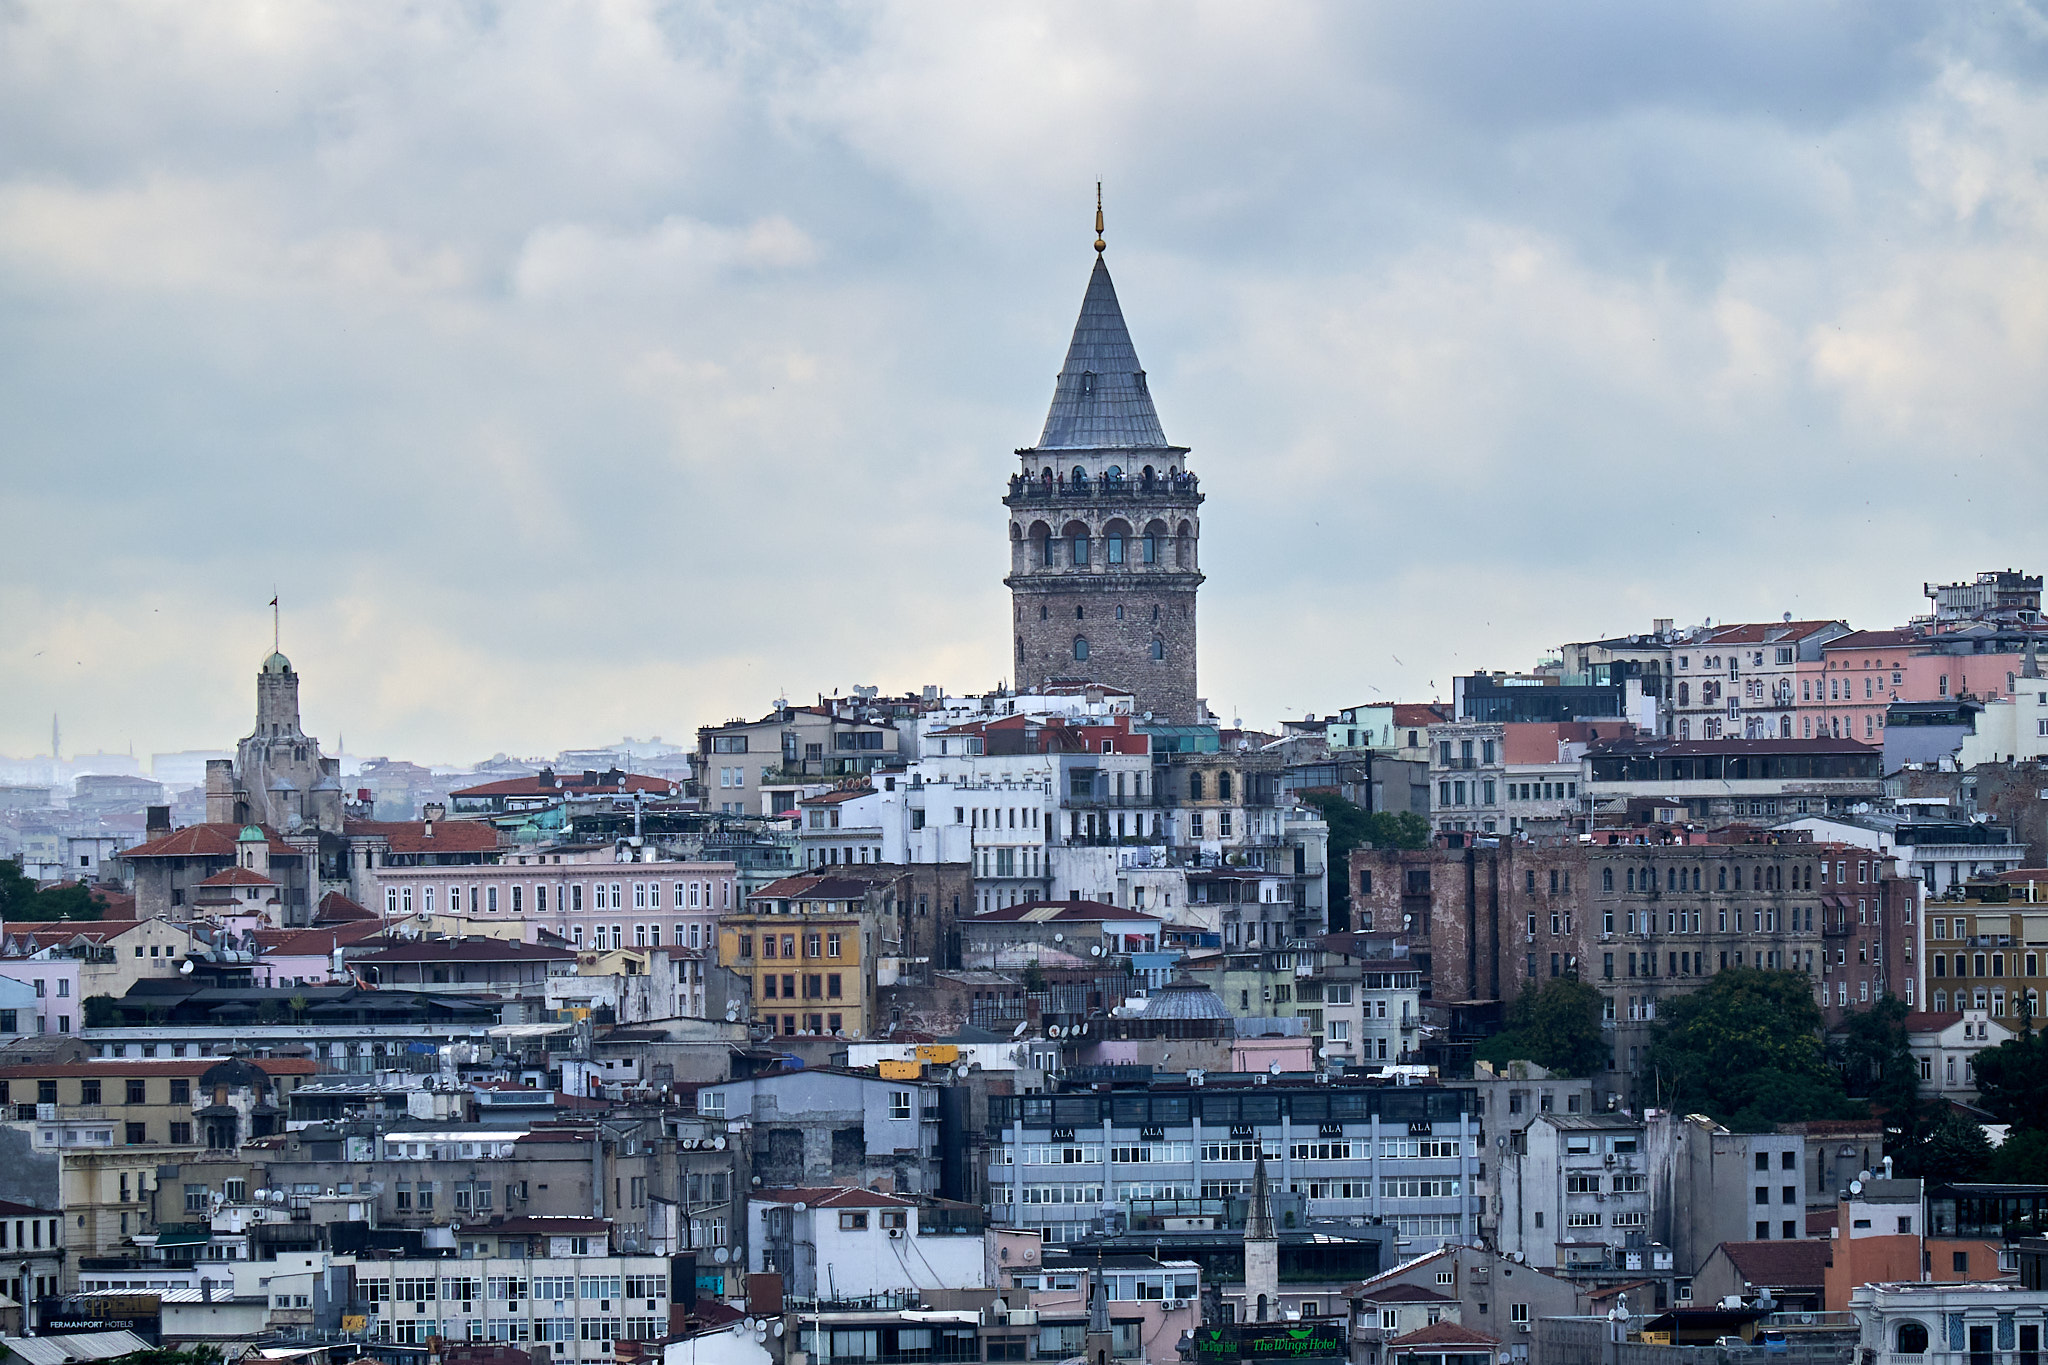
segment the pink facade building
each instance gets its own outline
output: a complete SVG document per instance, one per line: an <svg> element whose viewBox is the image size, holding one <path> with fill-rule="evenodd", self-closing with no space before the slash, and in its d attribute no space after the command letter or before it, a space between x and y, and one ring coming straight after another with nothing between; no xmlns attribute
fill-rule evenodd
<svg viewBox="0 0 2048 1365"><path fill-rule="evenodd" d="M499 864L462 867L378 868L371 908L389 922L415 916L451 917L484 925L522 924L524 940L534 942L545 929L569 943L597 948L652 947L714 948L718 916L737 909L737 866L729 862L615 861L611 848L507 854Z"/></svg>

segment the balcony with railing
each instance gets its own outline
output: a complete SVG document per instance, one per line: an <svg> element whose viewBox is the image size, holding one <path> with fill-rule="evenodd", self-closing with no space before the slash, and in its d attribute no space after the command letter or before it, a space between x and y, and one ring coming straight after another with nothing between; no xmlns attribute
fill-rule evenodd
<svg viewBox="0 0 2048 1365"><path fill-rule="evenodd" d="M1009 498L1023 502L1080 499L1118 500L1172 498L1199 499L1199 479L1191 474L1154 474L1149 477L1141 473L1112 477L1106 474L1095 478L1058 476L1051 480L1027 479L1020 475L1011 476Z"/></svg>

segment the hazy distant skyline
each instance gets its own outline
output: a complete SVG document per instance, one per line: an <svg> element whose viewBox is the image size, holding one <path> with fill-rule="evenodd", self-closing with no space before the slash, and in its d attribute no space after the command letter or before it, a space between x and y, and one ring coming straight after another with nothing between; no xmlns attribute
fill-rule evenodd
<svg viewBox="0 0 2048 1365"><path fill-rule="evenodd" d="M903 7L102 5L0 8L0 487L0 754L41 753L60 711L67 751L224 748L248 730L276 593L310 731L360 752L448 763L655 735L686 744L696 725L857 684L983 690L1009 676L1003 482L1039 429L1090 267L1094 182L1106 181L1110 265L1164 425L1204 481L1202 690L1220 714L1259 724L1379 698L1447 696L1453 673L1526 666L1564 640L1680 622L1802 615L1889 626L1922 609L1919 585L2006 566L2042 571L2040 541L1988 515L2042 506L2048 326L2048 15L2041 6L1193 5Z"/></svg>

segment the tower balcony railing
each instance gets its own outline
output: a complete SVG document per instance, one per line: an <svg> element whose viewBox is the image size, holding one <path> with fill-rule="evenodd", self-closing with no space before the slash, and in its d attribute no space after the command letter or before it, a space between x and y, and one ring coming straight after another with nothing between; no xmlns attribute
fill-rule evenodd
<svg viewBox="0 0 2048 1365"><path fill-rule="evenodd" d="M1182 473L1177 475L1155 475L1149 479L1139 476L1083 478L1027 479L1020 475L1012 475L1010 482L1010 496L1022 499L1056 500L1078 498L1138 498L1164 496L1199 496L1199 481L1196 475Z"/></svg>

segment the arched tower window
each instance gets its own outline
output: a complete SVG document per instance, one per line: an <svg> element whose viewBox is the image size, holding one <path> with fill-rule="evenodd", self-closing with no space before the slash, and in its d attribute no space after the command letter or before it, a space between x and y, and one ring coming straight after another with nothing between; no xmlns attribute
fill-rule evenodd
<svg viewBox="0 0 2048 1365"><path fill-rule="evenodd" d="M1073 642L1073 656L1076 661L1086 661L1089 657L1089 644L1086 637L1077 635Z"/></svg>
<svg viewBox="0 0 2048 1365"><path fill-rule="evenodd" d="M1164 657L1164 645L1163 640L1155 637L1151 642L1150 650L1151 658L1155 661L1162 661Z"/></svg>

